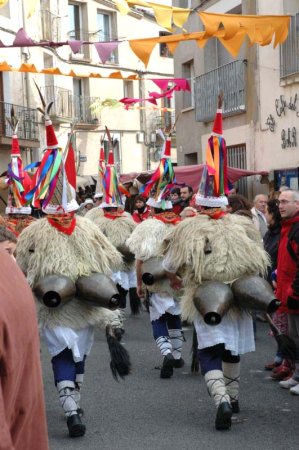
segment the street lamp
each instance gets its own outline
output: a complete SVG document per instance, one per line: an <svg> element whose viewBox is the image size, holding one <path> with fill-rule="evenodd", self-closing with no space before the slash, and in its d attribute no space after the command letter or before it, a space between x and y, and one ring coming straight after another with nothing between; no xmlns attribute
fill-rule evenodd
<svg viewBox="0 0 299 450"><path fill-rule="evenodd" d="M136 133L136 139L137 143L139 143L144 144L147 148L147 158L146 169L150 171L151 166L150 161L150 149L152 146L155 152L155 146L157 138L156 135L156 131L154 131L150 132L149 138L146 134L145 131L141 131Z"/></svg>

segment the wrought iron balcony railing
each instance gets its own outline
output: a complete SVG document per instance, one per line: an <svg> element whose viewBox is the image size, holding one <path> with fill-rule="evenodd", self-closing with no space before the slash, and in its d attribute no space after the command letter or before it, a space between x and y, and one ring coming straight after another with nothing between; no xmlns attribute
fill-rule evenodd
<svg viewBox="0 0 299 450"><path fill-rule="evenodd" d="M60 41L61 34L60 32L61 26L61 22L60 24L61 19L60 17L52 13L48 10L40 10L41 28L40 26L41 34L41 40L50 41Z"/></svg>
<svg viewBox="0 0 299 450"><path fill-rule="evenodd" d="M161 115L155 117L155 125L156 129L162 128L161 129L163 130L168 129L166 130L170 130L174 124L175 122L175 113L170 111L166 111Z"/></svg>
<svg viewBox="0 0 299 450"><path fill-rule="evenodd" d="M0 137L11 137L13 133L11 128L7 121L6 122L6 117L10 117L11 113L11 109L13 106L15 115L19 120L17 132L18 138L21 139L34 141L38 141L39 137L38 128L38 118L36 109L33 109L22 106L4 102L0 102Z"/></svg>
<svg viewBox="0 0 299 450"><path fill-rule="evenodd" d="M229 63L195 78L195 103L196 121L201 122L207 122L213 120L217 106L217 97L220 91L224 92L223 111L223 116L229 116L244 112L246 109L246 60L237 60Z"/></svg>
<svg viewBox="0 0 299 450"><path fill-rule="evenodd" d="M54 100L53 106L50 112L51 115L71 122L85 124L99 124L99 114L95 113L91 108L94 103L100 99L97 97L79 96L73 95L73 91L51 85L42 88L43 94L47 103Z"/></svg>

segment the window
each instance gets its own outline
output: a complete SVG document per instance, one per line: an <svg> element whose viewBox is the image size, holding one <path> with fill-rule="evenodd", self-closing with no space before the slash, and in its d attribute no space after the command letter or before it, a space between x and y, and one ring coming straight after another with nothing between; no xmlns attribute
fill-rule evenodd
<svg viewBox="0 0 299 450"><path fill-rule="evenodd" d="M80 13L80 9L79 5L74 4L70 4L68 5L69 25L69 37L72 39L76 40L80 40L81 38L81 26Z"/></svg>
<svg viewBox="0 0 299 450"><path fill-rule="evenodd" d="M173 58L173 56L169 50L166 43L161 43L159 44L160 52L160 56L163 57ZM161 31L160 33L159 31L159 37L164 36L168 36L172 34L168 32Z"/></svg>
<svg viewBox="0 0 299 450"><path fill-rule="evenodd" d="M133 81L131 80L124 80L124 97L131 98L135 97L134 96Z"/></svg>
<svg viewBox="0 0 299 450"><path fill-rule="evenodd" d="M191 90L191 92L187 91L183 92L183 109L194 107L194 61L192 60L182 65L182 77L187 79L189 82Z"/></svg>
<svg viewBox="0 0 299 450"><path fill-rule="evenodd" d="M85 4L80 5L75 3L69 3L68 7L69 25L69 30L68 35L70 40L77 40L90 41L90 34L87 30L88 30L87 16L87 5ZM80 53L72 54L70 55L72 59L90 59L89 45L83 45L81 48Z"/></svg>
<svg viewBox="0 0 299 450"><path fill-rule="evenodd" d="M299 13L295 14L297 15L291 17L289 32L288 36L286 40L280 47L280 77L282 78L294 74L299 73Z"/></svg>
<svg viewBox="0 0 299 450"><path fill-rule="evenodd" d="M116 14L108 14L98 10L97 15L97 31L96 35L98 41L103 42L108 42L117 39L116 24ZM118 63L118 50L116 49L111 54L109 62Z"/></svg>
<svg viewBox="0 0 299 450"><path fill-rule="evenodd" d="M246 147L245 143L233 146L227 146L227 150L228 166L230 167L242 169L247 169ZM247 197L248 193L247 178L243 176L237 183L238 193Z"/></svg>
<svg viewBox="0 0 299 450"><path fill-rule="evenodd" d="M197 153L189 153L184 155L184 165L197 165L198 163L198 157Z"/></svg>

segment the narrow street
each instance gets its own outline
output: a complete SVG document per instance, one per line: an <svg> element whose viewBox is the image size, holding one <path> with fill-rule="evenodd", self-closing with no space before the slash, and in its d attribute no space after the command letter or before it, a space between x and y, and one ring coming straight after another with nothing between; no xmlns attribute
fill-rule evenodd
<svg viewBox="0 0 299 450"><path fill-rule="evenodd" d="M94 450L110 450L114 449L129 450L195 450L199 449L212 450L231 450L238 449L247 450L298 449L299 430L298 423L299 398L280 388L277 382L270 380L270 373L263 370L264 363L270 361L275 351L274 340L267 335L268 329L266 324L258 322L257 352L243 356L240 404L241 412L234 420L231 430L224 432L214 430L215 408L207 393L205 384L201 375L190 374L190 353L192 333L191 327L185 330L186 340L183 353L186 364L183 369L177 369L172 379L162 381L159 377L159 370L154 368L160 364L161 359L151 335L151 329L148 314L143 312L137 319L128 317L125 323L126 331L124 338L124 344L130 353L133 367L132 374L124 381L118 383L114 381L109 368L109 353L103 332L97 332L93 349L87 363L82 405L85 412L84 418L87 428L86 437L74 439L68 437L67 428L53 383L50 360L46 347L42 345L42 355L50 446L51 450L83 449Z"/></svg>

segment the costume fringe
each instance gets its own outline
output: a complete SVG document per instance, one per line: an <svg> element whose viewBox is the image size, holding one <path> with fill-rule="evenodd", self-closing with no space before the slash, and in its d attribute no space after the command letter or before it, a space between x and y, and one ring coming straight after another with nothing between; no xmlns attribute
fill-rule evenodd
<svg viewBox="0 0 299 450"><path fill-rule="evenodd" d="M101 218L104 216L104 212L102 208L96 207L94 207L85 214L84 218L86 218L92 221L93 223L97 218Z"/></svg>
<svg viewBox="0 0 299 450"><path fill-rule="evenodd" d="M46 218L34 222L22 232L19 238L16 251L16 258L19 265L25 274L31 287L33 287L37 281L48 275L58 274L67 276L75 282L79 276L88 276L93 272L103 273L108 275L120 265L122 261L121 255L109 241L91 221L81 217L77 217L76 227L72 235L68 236L51 226Z"/></svg>
<svg viewBox="0 0 299 450"><path fill-rule="evenodd" d="M144 221L137 225L130 237L127 239L126 243L132 253L135 254L136 259L141 259L139 260L145 261L151 257L160 256L164 253L165 245L163 241L173 229L173 225L168 225L158 220L153 219L149 219Z"/></svg>
<svg viewBox="0 0 299 450"><path fill-rule="evenodd" d="M120 328L123 326L124 314L121 310L112 311L106 308L92 306L78 299L72 299L72 300L56 308L49 308L37 301L36 303L39 326L41 328L47 327L52 328L59 326L68 327L77 330L81 329L87 326L97 326L104 330L108 324L115 328Z"/></svg>
<svg viewBox="0 0 299 450"><path fill-rule="evenodd" d="M132 218L128 216L120 217L113 220L107 218L102 216L94 219L94 223L115 247L120 247L125 244L126 240L129 238L136 227L136 224Z"/></svg>
<svg viewBox="0 0 299 450"><path fill-rule="evenodd" d="M256 273L263 275L266 271L269 264L269 258L262 245L261 237L248 218L236 215L228 215L221 219L215 220L200 216L185 220L176 227L173 232L169 244L169 252L168 256L175 264L178 268L185 267L185 287L192 280L199 284L204 280L215 280L228 283L233 281L243 276ZM207 254L204 252L207 240L210 245L211 252Z"/></svg>

